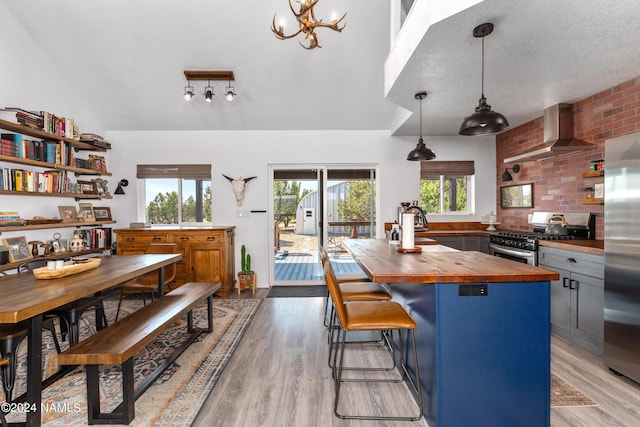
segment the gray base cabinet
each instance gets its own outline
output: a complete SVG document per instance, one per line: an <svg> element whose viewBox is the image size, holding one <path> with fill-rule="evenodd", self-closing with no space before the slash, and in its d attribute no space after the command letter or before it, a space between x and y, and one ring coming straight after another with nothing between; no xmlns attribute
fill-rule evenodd
<svg viewBox="0 0 640 427"><path fill-rule="evenodd" d="M539 250L539 267L559 272L561 279L551 282L551 319L552 331L580 346L598 355L603 354L604 302L604 260L602 255L589 254L580 252L542 246Z"/></svg>
<svg viewBox="0 0 640 427"><path fill-rule="evenodd" d="M439 244L463 251L477 251L490 254L489 245L489 236L435 236L430 238L437 241Z"/></svg>

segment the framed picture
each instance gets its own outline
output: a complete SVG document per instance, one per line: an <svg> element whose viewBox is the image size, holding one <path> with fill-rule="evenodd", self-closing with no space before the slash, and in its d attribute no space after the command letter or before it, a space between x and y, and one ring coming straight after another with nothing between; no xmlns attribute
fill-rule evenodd
<svg viewBox="0 0 640 427"><path fill-rule="evenodd" d="M95 221L92 204L90 203L80 203L79 206L78 215L77 215L79 219L84 221L89 222Z"/></svg>
<svg viewBox="0 0 640 427"><path fill-rule="evenodd" d="M103 173L107 173L107 168L106 163L104 157L95 155L89 155L89 159L92 171L93 170L98 171Z"/></svg>
<svg viewBox="0 0 640 427"><path fill-rule="evenodd" d="M83 194L98 194L97 186L96 185L95 181L80 181L76 182L80 185L82 195Z"/></svg>
<svg viewBox="0 0 640 427"><path fill-rule="evenodd" d="M500 189L501 208L533 208L533 186L532 182L527 184L521 184L502 187Z"/></svg>
<svg viewBox="0 0 640 427"><path fill-rule="evenodd" d="M101 195L105 194L103 195L109 194L108 186L106 180L99 178L92 181L94 181L96 185L97 194Z"/></svg>
<svg viewBox="0 0 640 427"><path fill-rule="evenodd" d="M32 258L33 257L29 248L27 240L25 236L17 236L19 237L4 238L3 243L9 250L9 254L10 262L16 262Z"/></svg>
<svg viewBox="0 0 640 427"><path fill-rule="evenodd" d="M111 221L112 219L111 212L109 207L94 207L93 210L94 217L96 221Z"/></svg>
<svg viewBox="0 0 640 427"><path fill-rule="evenodd" d="M63 222L68 223L78 222L77 217L77 211L75 206L58 206L60 217L63 221Z"/></svg>

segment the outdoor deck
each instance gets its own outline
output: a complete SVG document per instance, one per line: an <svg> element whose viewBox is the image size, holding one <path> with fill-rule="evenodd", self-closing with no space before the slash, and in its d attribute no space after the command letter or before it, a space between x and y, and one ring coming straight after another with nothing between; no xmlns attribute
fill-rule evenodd
<svg viewBox="0 0 640 427"><path fill-rule="evenodd" d="M278 251L275 256L275 281L323 281L323 272L319 260L317 251ZM330 259L336 273L355 272L363 272L360 268L350 256L344 253L337 253L335 254L330 254Z"/></svg>

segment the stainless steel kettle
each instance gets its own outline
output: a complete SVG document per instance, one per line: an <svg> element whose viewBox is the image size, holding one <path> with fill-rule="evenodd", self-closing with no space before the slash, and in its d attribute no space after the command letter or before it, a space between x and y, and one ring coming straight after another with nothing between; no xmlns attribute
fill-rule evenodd
<svg viewBox="0 0 640 427"><path fill-rule="evenodd" d="M568 231L566 227L567 223L563 215L552 215L548 220L547 225L545 230L545 234L552 235L567 235Z"/></svg>

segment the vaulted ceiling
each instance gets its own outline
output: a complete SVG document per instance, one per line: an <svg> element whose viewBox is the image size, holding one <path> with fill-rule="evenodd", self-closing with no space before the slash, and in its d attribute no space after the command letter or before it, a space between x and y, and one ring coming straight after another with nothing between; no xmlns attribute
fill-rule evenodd
<svg viewBox="0 0 640 427"><path fill-rule="evenodd" d="M321 49L305 50L294 40L278 41L269 29L274 15L286 17L289 31L295 26L286 0L237 1L211 0L94 0L4 1L9 10L50 59L109 130L202 130L388 129L395 135L417 135L417 113L398 126L392 125L396 109L419 110L413 93L423 89L430 93L424 104L425 135L455 135L462 119L473 111L480 94L480 40L472 38L472 28L483 22L492 21L497 29L485 40L486 58L485 92L490 104L510 120L512 127L541 115L544 108L555 103L576 101L640 74L640 31L636 31L640 5L637 0L600 1L590 0L486 0L431 25L387 95L384 88L384 65L390 47L390 0L321 0L317 14L329 21L333 13L347 12L347 26L341 34L328 30L319 30ZM182 99L185 69L234 70L237 97L231 104L222 97L224 83L214 84L216 95L211 105L202 101L203 84L195 83L197 95L189 104Z"/></svg>

